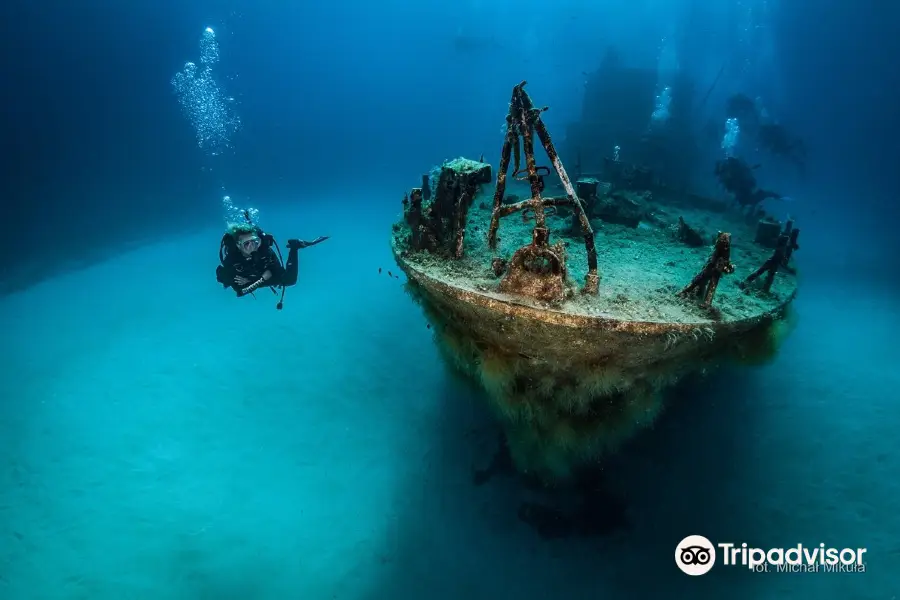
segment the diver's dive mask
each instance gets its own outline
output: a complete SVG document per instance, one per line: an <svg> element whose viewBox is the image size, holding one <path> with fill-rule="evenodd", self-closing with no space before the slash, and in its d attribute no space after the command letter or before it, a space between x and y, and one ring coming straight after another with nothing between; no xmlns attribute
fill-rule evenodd
<svg viewBox="0 0 900 600"><path fill-rule="evenodd" d="M260 238L254 234L253 236L246 239L237 241L238 246L246 253L249 254L259 249L261 242Z"/></svg>

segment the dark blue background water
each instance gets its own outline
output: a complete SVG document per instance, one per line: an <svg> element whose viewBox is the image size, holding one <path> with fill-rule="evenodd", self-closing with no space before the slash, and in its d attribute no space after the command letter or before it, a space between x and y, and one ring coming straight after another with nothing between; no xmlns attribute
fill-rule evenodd
<svg viewBox="0 0 900 600"><path fill-rule="evenodd" d="M7 222L7 257L1 269L3 326L0 429L0 596L12 598L223 598L572 597L815 597L892 598L899 592L895 474L900 465L892 440L900 419L895 409L898 324L896 166L900 160L896 16L873 2L767 3L722 2L625 2L548 4L183 2L12 2L1 6L4 110L2 200ZM633 63L655 69L665 38L678 40L679 60L705 90L725 60L729 66L706 107L712 116L730 92L764 95L774 116L805 138L811 152L806 180L772 167L772 184L795 199L788 208L803 226L801 325L774 366L728 373L677 392L671 411L611 468L636 513L637 530L624 539L544 543L515 520L516 486L472 490L468 467L489 455L492 435L477 398L452 380L438 361L421 316L397 286L374 276L377 267L391 268L387 237L402 194L432 165L459 154L495 162L510 87L525 78L537 103L552 106L545 119L558 140L580 112L584 79L612 43ZM284 313L224 296L213 280L224 193L261 209L263 223L281 238L329 233L334 239L308 255ZM687 579L671 563L672 548L684 534L701 533L765 545L869 546L870 571L861 575L754 577L742 571ZM222 52L217 74L243 120L230 155L211 157L200 149L169 82L187 60L197 60L200 33L215 27Z"/></svg>
<svg viewBox="0 0 900 600"><path fill-rule="evenodd" d="M199 34L207 24L216 27L223 51L219 74L232 77L225 88L239 99L243 123L227 187L253 199L270 192L273 184L288 187L335 179L377 180L396 185L448 155L495 153L510 82L529 78L542 103L551 104L550 124L564 124L578 113L584 71L594 70L607 44L616 44L631 61L653 67L663 36L673 36L672 20L687 21L685 5L609 3L590 9L569 3L556 10L536 5L516 22L496 20L513 12L497 4L479 10L450 3L380 3L378 8L346 2L319 6L229 2L88 3L4 3L5 110L4 137L13 157L5 163L4 200L19 224L42 240L73 228L110 227L127 236L145 232L149 223L189 225L209 219L217 209L218 193L200 170L204 156L193 147L191 130L182 119L168 82L185 61L196 57ZM898 43L890 15L858 4L829 2L768 4L773 15L762 23L746 18L739 2L713 10L698 3L680 59L704 89L726 56L759 64L748 71L730 67L716 94L746 90L769 98L774 115L806 138L811 149L810 183L794 195L844 224L849 217L860 226L881 223L886 234L896 179L892 171L898 154L896 96ZM768 49L742 43L762 36L745 28L765 27L774 46ZM458 51L453 39L459 31L485 45ZM64 218L46 219L46 207Z"/></svg>

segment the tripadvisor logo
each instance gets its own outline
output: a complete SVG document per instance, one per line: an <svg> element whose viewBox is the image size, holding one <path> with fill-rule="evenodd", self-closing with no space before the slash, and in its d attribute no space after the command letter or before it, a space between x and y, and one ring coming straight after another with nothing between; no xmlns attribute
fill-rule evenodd
<svg viewBox="0 0 900 600"><path fill-rule="evenodd" d="M788 548L776 548L764 549L752 547L745 543L740 544L724 543L713 544L709 539L698 535L690 535L682 540L675 548L675 562L681 571L692 576L707 574L716 563L718 556L721 566L742 566L754 572L865 572L866 565L863 559L867 550L863 548L839 548L827 547L823 544L811 547L807 547L801 544Z"/></svg>
<svg viewBox="0 0 900 600"><path fill-rule="evenodd" d="M716 562L716 554L714 545L707 538L697 535L690 535L683 539L677 546L675 552L675 561L678 567L686 574L693 576L703 575L710 571Z"/></svg>

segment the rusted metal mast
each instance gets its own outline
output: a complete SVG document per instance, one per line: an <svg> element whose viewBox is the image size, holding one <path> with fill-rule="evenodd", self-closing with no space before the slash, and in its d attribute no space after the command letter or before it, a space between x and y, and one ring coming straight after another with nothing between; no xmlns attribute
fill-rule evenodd
<svg viewBox="0 0 900 600"><path fill-rule="evenodd" d="M580 223L587 255L588 271L582 293L597 294L599 287L599 279L594 234L583 205L576 193L561 161L547 129L540 116L548 107L536 109L524 88L527 82L523 81L513 88L507 119L507 131L502 149L488 237L489 246L495 249L500 218L521 210L532 209L535 221L532 245L546 247L549 241L544 212L544 207L565 205L572 206ZM520 173L519 139L524 150L527 176L531 189L531 199L508 205L503 204L510 159L515 148L515 164L513 178ZM550 168L537 166L534 154L534 137L536 133L566 192L566 198L543 199L542 195L544 184L540 170L545 170L549 176Z"/></svg>

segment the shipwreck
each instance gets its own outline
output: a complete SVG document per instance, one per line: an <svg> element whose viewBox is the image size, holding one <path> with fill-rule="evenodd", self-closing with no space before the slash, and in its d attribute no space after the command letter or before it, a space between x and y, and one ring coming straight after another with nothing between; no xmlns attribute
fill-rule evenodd
<svg viewBox="0 0 900 600"><path fill-rule="evenodd" d="M771 358L788 328L789 307L797 292L797 277L791 260L800 234L793 222L779 223L730 210L723 203L667 187L640 167L607 158L600 172L568 174L540 115L548 109L534 106L523 82L513 87L497 170L483 160L460 158L443 163L403 197L401 218L393 226L391 242L395 259L408 278L407 290L422 307L444 360L482 388L501 425L516 469L549 482L564 480L581 466L595 462L654 421L663 408L664 390L686 376L729 361L756 362ZM540 146L547 161L539 163L536 147Z"/></svg>

